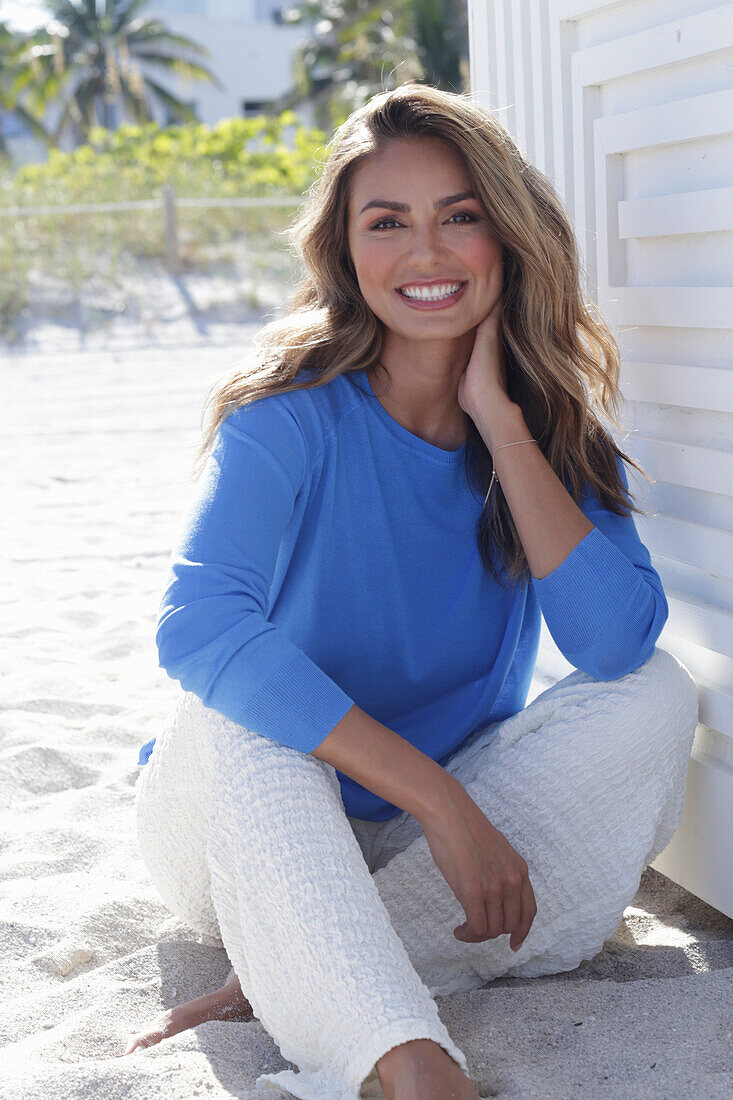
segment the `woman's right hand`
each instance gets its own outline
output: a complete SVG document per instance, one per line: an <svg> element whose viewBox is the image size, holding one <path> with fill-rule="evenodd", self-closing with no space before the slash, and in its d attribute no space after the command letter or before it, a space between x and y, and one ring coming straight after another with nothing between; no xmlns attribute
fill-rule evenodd
<svg viewBox="0 0 733 1100"><path fill-rule="evenodd" d="M515 951L519 950L533 922L537 908L526 862L501 832L492 825L459 781L446 772L445 796L437 810L420 820L434 861L465 912L466 922L453 930L456 938L465 942L480 942L510 933L510 948Z"/></svg>

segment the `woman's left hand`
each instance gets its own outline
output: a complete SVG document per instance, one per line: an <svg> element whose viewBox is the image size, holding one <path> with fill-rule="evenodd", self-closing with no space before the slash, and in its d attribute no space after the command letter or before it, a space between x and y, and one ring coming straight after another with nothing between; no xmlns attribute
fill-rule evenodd
<svg viewBox="0 0 733 1100"><path fill-rule="evenodd" d="M503 299L500 295L490 312L476 328L474 347L468 364L459 381L457 396L460 407L476 422L488 410L495 410L505 402L512 405L507 390L505 364L500 324Z"/></svg>

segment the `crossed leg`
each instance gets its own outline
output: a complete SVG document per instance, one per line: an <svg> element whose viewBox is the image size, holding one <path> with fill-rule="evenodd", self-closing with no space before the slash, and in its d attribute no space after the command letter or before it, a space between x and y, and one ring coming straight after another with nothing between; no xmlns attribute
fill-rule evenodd
<svg viewBox="0 0 733 1100"><path fill-rule="evenodd" d="M434 996L474 989L503 974L528 977L571 970L600 951L605 940L612 935L637 890L644 868L666 847L682 816L687 768L698 717L697 687L687 668L670 653L656 648L642 666L616 681L596 681L578 669L537 696L525 710L476 734L446 764L492 823L527 861L538 909L533 926L518 952L510 950L508 934L476 944L458 941L452 933L465 914L432 859L424 834L415 835L414 821L403 814L385 836L392 851L399 848L403 832L405 847L382 865L379 833L374 840L374 878L379 895L417 973Z"/></svg>

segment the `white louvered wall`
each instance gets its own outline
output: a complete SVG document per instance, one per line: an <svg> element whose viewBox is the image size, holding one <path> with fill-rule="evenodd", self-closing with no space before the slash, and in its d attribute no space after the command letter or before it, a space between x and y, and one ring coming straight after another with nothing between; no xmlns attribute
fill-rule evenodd
<svg viewBox="0 0 733 1100"><path fill-rule="evenodd" d="M597 302L622 348L622 433L613 432L619 446L639 461L655 483L651 486L629 468L629 488L649 517L634 518L663 581L671 614L657 645L676 654L694 675L699 688L700 720L690 762L684 818L672 841L652 866L733 917L733 338L733 3L685 0L469 0L472 95L506 124L524 154L552 180L573 222L588 277L587 294ZM529 700L573 667L561 656L543 623L537 674Z"/></svg>

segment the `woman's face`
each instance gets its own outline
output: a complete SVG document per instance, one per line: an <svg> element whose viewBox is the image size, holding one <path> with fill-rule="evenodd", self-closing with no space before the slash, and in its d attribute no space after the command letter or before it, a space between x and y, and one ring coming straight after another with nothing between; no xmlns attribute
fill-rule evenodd
<svg viewBox="0 0 733 1100"><path fill-rule="evenodd" d="M354 171L348 209L348 244L362 294L374 314L392 331L410 340L455 339L475 327L486 317L503 291L502 247L491 232L485 212L477 199L466 196L472 189L459 154L448 142L428 136L392 140L383 151L372 154Z"/></svg>

